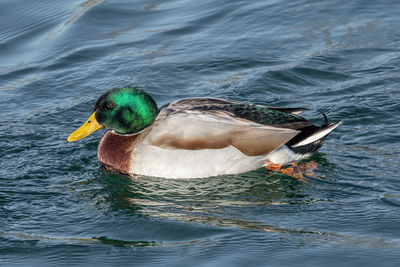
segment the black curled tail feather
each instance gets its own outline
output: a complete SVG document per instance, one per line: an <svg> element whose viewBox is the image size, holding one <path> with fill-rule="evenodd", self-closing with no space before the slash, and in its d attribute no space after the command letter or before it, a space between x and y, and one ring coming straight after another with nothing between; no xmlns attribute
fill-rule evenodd
<svg viewBox="0 0 400 267"><path fill-rule="evenodd" d="M319 111L322 115L324 119L324 122L321 126L321 128L328 126L329 122L328 123L328 119L326 115L326 114L321 111Z"/></svg>

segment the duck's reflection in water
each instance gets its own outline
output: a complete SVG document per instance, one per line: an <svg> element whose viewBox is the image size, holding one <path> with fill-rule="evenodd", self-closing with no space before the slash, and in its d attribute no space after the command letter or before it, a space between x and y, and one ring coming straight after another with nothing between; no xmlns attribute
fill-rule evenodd
<svg viewBox="0 0 400 267"><path fill-rule="evenodd" d="M131 177L113 174L103 176L104 189L107 196L106 200L113 210L125 212L138 216L152 216L160 219L199 223L209 225L243 228L261 229L265 230L277 228L266 224L264 216L260 216L259 208L268 206L276 208L280 205L314 202L303 189L306 185L302 182L279 173L270 174L267 170L261 169L246 174L214 177L199 179L169 179L139 176ZM263 217L259 222L258 217ZM250 211L254 209L254 215Z"/></svg>

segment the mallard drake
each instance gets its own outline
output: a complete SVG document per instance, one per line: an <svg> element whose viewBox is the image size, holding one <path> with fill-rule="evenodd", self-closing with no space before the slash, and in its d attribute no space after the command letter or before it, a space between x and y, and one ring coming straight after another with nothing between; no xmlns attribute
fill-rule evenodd
<svg viewBox="0 0 400 267"><path fill-rule="evenodd" d="M111 89L99 97L94 107L93 113L85 123L68 137L68 142L79 140L102 128L108 129L99 142L97 154L99 161L109 169L125 173L170 178L190 178L242 173L262 167L266 162L281 164L297 161L309 156L320 148L327 135L342 122L328 123L326 116L323 114L325 121L323 125L318 126L297 115L306 108L283 108L271 107L213 98L190 98L174 101L159 108L151 96L142 90L131 87Z"/></svg>

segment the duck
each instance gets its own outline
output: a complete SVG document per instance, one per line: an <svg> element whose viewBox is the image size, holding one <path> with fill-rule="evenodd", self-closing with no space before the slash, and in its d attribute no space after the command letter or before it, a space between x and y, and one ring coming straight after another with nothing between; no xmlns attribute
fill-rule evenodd
<svg viewBox="0 0 400 267"><path fill-rule="evenodd" d="M127 174L171 178L199 178L248 172L270 164L279 165L299 161L310 156L319 149L329 133L343 121L328 123L327 116L323 113L324 122L320 127L298 115L309 108L283 108L259 105L217 98L203 97L180 99L158 107L153 97L141 89L131 86L108 90L97 99L92 113L88 120L67 138L68 142L77 141L100 129L107 129L98 144L97 155L99 162L107 169Z"/></svg>

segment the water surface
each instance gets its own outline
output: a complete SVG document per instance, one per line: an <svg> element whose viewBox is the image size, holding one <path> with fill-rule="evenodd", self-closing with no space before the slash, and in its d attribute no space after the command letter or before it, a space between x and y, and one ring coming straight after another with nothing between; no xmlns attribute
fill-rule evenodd
<svg viewBox="0 0 400 267"><path fill-rule="evenodd" d="M4 1L0 3L0 248L0 266L82 266L95 265L226 266L330 266L398 266L400 259L400 186L398 170L400 159L400 32L399 4L392 1L177 1L78 0L70 1ZM332 121L345 120L329 137L321 150L310 159L318 163L317 177L307 177L308 183L262 169L239 175L194 179L169 180L149 177L134 178L107 172L98 165L96 157L97 143L102 133L98 132L77 143L67 144L66 137L88 118L97 97L107 89L127 85L138 86L153 95L159 105L184 97L209 96L276 106L313 108L303 115L317 123L323 122L319 110L324 111Z"/></svg>

